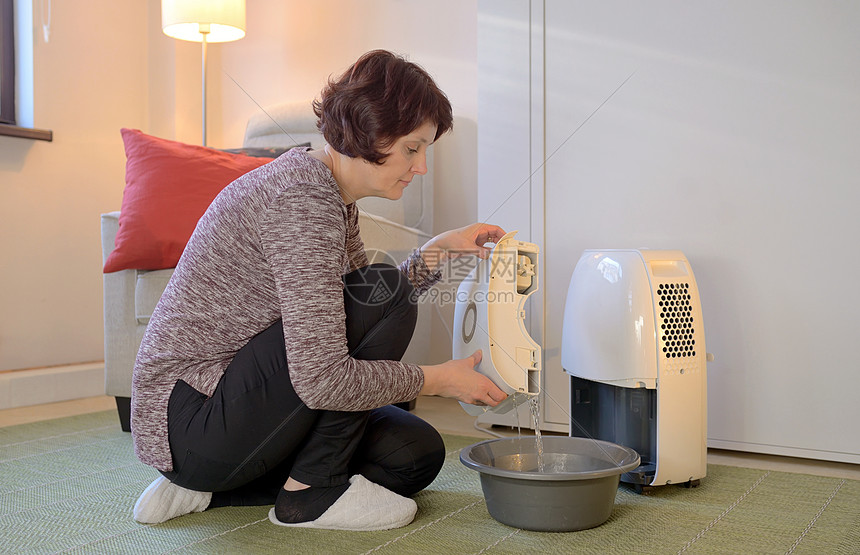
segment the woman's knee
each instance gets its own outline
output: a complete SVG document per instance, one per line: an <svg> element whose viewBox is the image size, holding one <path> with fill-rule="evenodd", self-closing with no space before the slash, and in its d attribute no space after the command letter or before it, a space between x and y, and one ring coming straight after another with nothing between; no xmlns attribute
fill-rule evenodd
<svg viewBox="0 0 860 555"><path fill-rule="evenodd" d="M388 406L373 411L362 445L362 465L355 470L365 473L365 477L401 495L410 496L429 486L440 472L445 460L445 446L440 434L429 424L415 416L400 409Z"/></svg>
<svg viewBox="0 0 860 555"><path fill-rule="evenodd" d="M445 459L445 446L441 436L436 430L428 425L429 430L420 439L417 443L417 450L412 453L415 457L416 465L415 473L416 477L415 484L416 487L415 492L425 488L433 481L442 469Z"/></svg>
<svg viewBox="0 0 860 555"><path fill-rule="evenodd" d="M426 434L414 444L412 453L414 466L399 492L401 495L410 496L428 487L436 478L442 469L445 459L445 448L441 437L436 430L431 428L432 434Z"/></svg>

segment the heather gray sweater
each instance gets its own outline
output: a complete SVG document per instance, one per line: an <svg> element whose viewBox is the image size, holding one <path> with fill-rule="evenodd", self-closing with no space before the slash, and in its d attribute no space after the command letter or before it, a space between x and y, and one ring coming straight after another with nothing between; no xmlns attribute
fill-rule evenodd
<svg viewBox="0 0 860 555"><path fill-rule="evenodd" d="M357 205L344 203L329 168L300 149L295 149L238 179L219 194L199 222L150 321L139 350L133 374L132 423L135 453L141 461L163 471L173 470L167 431L167 403L174 384L181 379L205 395L211 395L235 353L257 334L282 317L290 376L297 394L309 408L352 411L370 409L415 398L423 384L423 374L418 366L394 361L363 361L348 356L341 276L348 271L368 264L358 226ZM437 281L417 251L399 267L419 293L425 291Z"/></svg>

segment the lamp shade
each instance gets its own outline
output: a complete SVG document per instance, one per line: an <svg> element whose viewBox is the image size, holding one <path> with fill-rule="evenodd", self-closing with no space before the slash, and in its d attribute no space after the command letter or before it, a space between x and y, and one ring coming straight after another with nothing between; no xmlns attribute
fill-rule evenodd
<svg viewBox="0 0 860 555"><path fill-rule="evenodd" d="M173 38L189 41L202 42L204 34L208 43L233 41L243 38L245 34L245 0L162 0L162 27L165 34Z"/></svg>

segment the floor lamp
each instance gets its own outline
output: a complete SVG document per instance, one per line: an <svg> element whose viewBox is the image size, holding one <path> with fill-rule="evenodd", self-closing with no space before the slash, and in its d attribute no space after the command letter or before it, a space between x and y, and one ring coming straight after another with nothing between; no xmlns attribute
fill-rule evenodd
<svg viewBox="0 0 860 555"><path fill-rule="evenodd" d="M202 145L207 145L206 123L207 119L206 102L206 89L207 43L235 41L245 36L245 0L162 0L162 27L164 33L171 38L202 43Z"/></svg>

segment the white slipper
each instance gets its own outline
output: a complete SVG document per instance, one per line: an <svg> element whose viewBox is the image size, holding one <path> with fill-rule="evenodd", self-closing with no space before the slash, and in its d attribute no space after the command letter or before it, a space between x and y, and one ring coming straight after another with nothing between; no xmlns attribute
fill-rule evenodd
<svg viewBox="0 0 860 555"><path fill-rule="evenodd" d="M417 511L417 504L411 499L399 495L356 474L349 480L350 486L336 502L314 521L298 523L283 523L277 519L274 507L269 512L269 519L272 523L283 526L338 530L367 531L384 530L402 527L412 522Z"/></svg>
<svg viewBox="0 0 860 555"><path fill-rule="evenodd" d="M167 480L164 476L160 476L147 487L136 502L133 511L134 519L140 523L151 524L161 523L176 517L194 512L200 512L206 509L211 501L212 493L195 491L180 487Z"/></svg>

